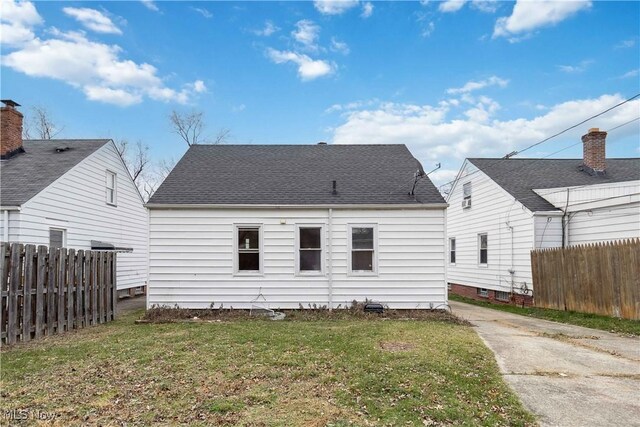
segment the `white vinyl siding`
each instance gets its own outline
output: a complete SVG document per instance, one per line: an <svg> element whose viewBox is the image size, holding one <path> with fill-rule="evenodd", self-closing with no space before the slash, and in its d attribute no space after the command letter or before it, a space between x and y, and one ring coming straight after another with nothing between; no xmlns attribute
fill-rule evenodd
<svg viewBox="0 0 640 427"><path fill-rule="evenodd" d="M538 249L561 247L562 245L562 214L558 215L534 215L535 239L535 248Z"/></svg>
<svg viewBox="0 0 640 427"><path fill-rule="evenodd" d="M387 304L392 308L429 308L446 303L445 272L444 209L399 209L377 210L334 209L332 215L332 236L328 231L329 213L327 209L307 208L303 209L150 209L150 283L148 293L148 305L165 305L195 308L219 307L250 308L253 301L261 294L269 308L293 308L328 305L329 296L328 266L320 275L301 275L297 273L296 235L300 226L323 227L323 264L327 267L327 253L331 253L333 308L349 306L353 300L362 301L368 299ZM234 224L262 224L263 267L262 276L234 275ZM377 224L377 275L351 275L349 259L350 240L349 226ZM331 252L327 248L330 238L332 242Z"/></svg>
<svg viewBox="0 0 640 427"><path fill-rule="evenodd" d="M95 240L110 243L118 247L126 247L134 249L132 253L117 253L117 288L124 289L145 285L147 280L148 252L148 214L138 193L112 143L108 143L89 156L49 186L23 205L19 213L10 212L12 216L11 227L19 232L15 240L26 244L49 245L49 228L66 229L66 247L77 249L91 249L91 240ZM119 204L114 207L105 203L105 170L113 171L120 176L117 198Z"/></svg>
<svg viewBox="0 0 640 427"><path fill-rule="evenodd" d="M447 232L449 238L456 237L456 263L447 267L447 282L482 288L510 292L512 288L510 269L514 270L513 287L517 292L524 287L531 289L532 285L530 254L534 244L534 232L533 215L510 195L482 172L476 172L461 180L453 188L448 201L449 205L447 212ZM484 233L488 234L488 262L487 266L479 264L479 240L478 235ZM462 209L463 185L470 181L473 189L473 209ZM461 177L476 170L475 166L466 161L461 172Z"/></svg>

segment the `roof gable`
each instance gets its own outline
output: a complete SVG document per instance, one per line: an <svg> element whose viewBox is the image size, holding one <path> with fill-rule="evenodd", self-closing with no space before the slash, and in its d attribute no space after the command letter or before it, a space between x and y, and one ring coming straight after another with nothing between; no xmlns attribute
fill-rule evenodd
<svg viewBox="0 0 640 427"><path fill-rule="evenodd" d="M89 156L109 142L109 139L91 140L24 140L23 145L25 152L16 155L6 160L2 160L0 164L0 202L2 206L21 206Z"/></svg>
<svg viewBox="0 0 640 427"><path fill-rule="evenodd" d="M443 198L427 177L421 178L416 186L415 197L409 195L416 171L424 173L422 167L405 146L397 145L195 145L190 148L149 201L149 205L158 204L265 205L406 204L444 203ZM332 183L335 179L337 186L337 195L332 195Z"/></svg>
<svg viewBox="0 0 640 427"><path fill-rule="evenodd" d="M470 158L469 161L488 176L532 212L556 210L556 207L532 190L537 189L582 186L631 181L640 179L640 158L606 159L606 175L592 175L583 169L583 159L507 159L485 158Z"/></svg>

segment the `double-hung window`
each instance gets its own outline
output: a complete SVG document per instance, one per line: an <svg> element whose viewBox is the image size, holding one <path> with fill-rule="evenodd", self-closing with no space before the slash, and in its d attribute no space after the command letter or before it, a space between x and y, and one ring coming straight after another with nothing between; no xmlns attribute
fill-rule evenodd
<svg viewBox="0 0 640 427"><path fill-rule="evenodd" d="M488 237L486 233L481 233L483 234L478 234L478 259L479 265L484 266L488 265Z"/></svg>
<svg viewBox="0 0 640 427"><path fill-rule="evenodd" d="M107 171L106 174L106 203L110 205L116 205L117 189L117 175L115 172Z"/></svg>
<svg viewBox="0 0 640 427"><path fill-rule="evenodd" d="M375 273L377 265L376 260L376 231L374 226L350 226L350 240L351 272L356 273Z"/></svg>
<svg viewBox="0 0 640 427"><path fill-rule="evenodd" d="M468 182L463 184L463 199L468 200L466 199L471 199L472 193L472 186L471 182Z"/></svg>
<svg viewBox="0 0 640 427"><path fill-rule="evenodd" d="M237 240L237 271L240 273L259 273L262 271L261 252L261 230L260 226L236 226Z"/></svg>
<svg viewBox="0 0 640 427"><path fill-rule="evenodd" d="M449 261L452 265L456 263L456 239L454 238L450 238L449 241Z"/></svg>
<svg viewBox="0 0 640 427"><path fill-rule="evenodd" d="M323 268L322 257L322 227L312 226L300 226L298 229L298 265L299 273L321 273Z"/></svg>

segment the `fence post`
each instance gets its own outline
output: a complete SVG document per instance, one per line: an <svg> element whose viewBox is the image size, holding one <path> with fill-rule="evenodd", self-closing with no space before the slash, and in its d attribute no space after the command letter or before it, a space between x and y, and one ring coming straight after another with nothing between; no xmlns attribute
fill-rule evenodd
<svg viewBox="0 0 640 427"><path fill-rule="evenodd" d="M83 281L84 303L84 326L87 327L90 325L90 319L91 307L90 303L91 289L91 251L84 251L84 268Z"/></svg>
<svg viewBox="0 0 640 427"><path fill-rule="evenodd" d="M9 276L10 254L10 246L8 242L3 242L0 250L1 254L0 267L0 277L2 281L0 288L0 336L4 335L5 339L8 337L7 332L7 321L8 295L9 285L8 280Z"/></svg>
<svg viewBox="0 0 640 427"><path fill-rule="evenodd" d="M67 257L67 294L66 300L67 302L66 330L69 331L73 329L74 319L74 303L73 296L74 298L75 275L75 249L69 249Z"/></svg>
<svg viewBox="0 0 640 427"><path fill-rule="evenodd" d="M38 339L44 334L44 318L45 296L44 290L46 285L48 250L46 246L38 246L37 251L37 270L36 293L36 305L35 328L35 338Z"/></svg>
<svg viewBox="0 0 640 427"><path fill-rule="evenodd" d="M25 268L23 292L22 341L29 341L31 338L32 312L32 297L31 293L35 276L34 266L35 246L30 244L25 246Z"/></svg>
<svg viewBox="0 0 640 427"><path fill-rule="evenodd" d="M76 254L75 263L75 280L74 278L75 286L74 292L75 300L75 327L79 329L83 327L82 323L84 318L82 311L83 294L82 293L83 286L82 285L82 279L83 275L82 273L84 254L84 250L78 250Z"/></svg>
<svg viewBox="0 0 640 427"><path fill-rule="evenodd" d="M65 304L66 274L66 268L67 252L66 248L59 248L58 267L58 287L57 304L58 308L57 319L57 332L62 333L65 329Z"/></svg>
<svg viewBox="0 0 640 427"><path fill-rule="evenodd" d="M92 323L93 325L97 324L97 298L98 276L98 252L93 252L92 250L91 255L91 293L92 299L91 303L92 309Z"/></svg>
<svg viewBox="0 0 640 427"><path fill-rule="evenodd" d="M112 258L111 270L112 294L113 294L112 301L113 306L112 308L113 316L113 320L117 319L116 318L117 308L118 297L117 282L117 253L113 251Z"/></svg>
<svg viewBox="0 0 640 427"><path fill-rule="evenodd" d="M18 291L22 276L22 257L23 245L18 243L13 243L11 250L11 262L10 271L11 277L8 298L8 317L7 340L8 345L16 342L17 333L18 303Z"/></svg>

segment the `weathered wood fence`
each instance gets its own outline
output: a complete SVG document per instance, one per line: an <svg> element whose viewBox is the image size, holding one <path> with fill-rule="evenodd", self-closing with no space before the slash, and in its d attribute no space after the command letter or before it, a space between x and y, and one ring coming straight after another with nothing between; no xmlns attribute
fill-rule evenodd
<svg viewBox="0 0 640 427"><path fill-rule="evenodd" d="M0 275L2 280L1 291L1 338L3 343L12 344L18 341L25 341L106 322L115 319L117 299L116 276L116 256L114 252L49 248L45 246L25 245L17 243L0 243L1 256Z"/></svg>
<svg viewBox="0 0 640 427"><path fill-rule="evenodd" d="M625 241L574 246L574 247L536 250L531 252L534 296L535 305L539 307L598 314L631 319L640 319L640 238Z"/></svg>

